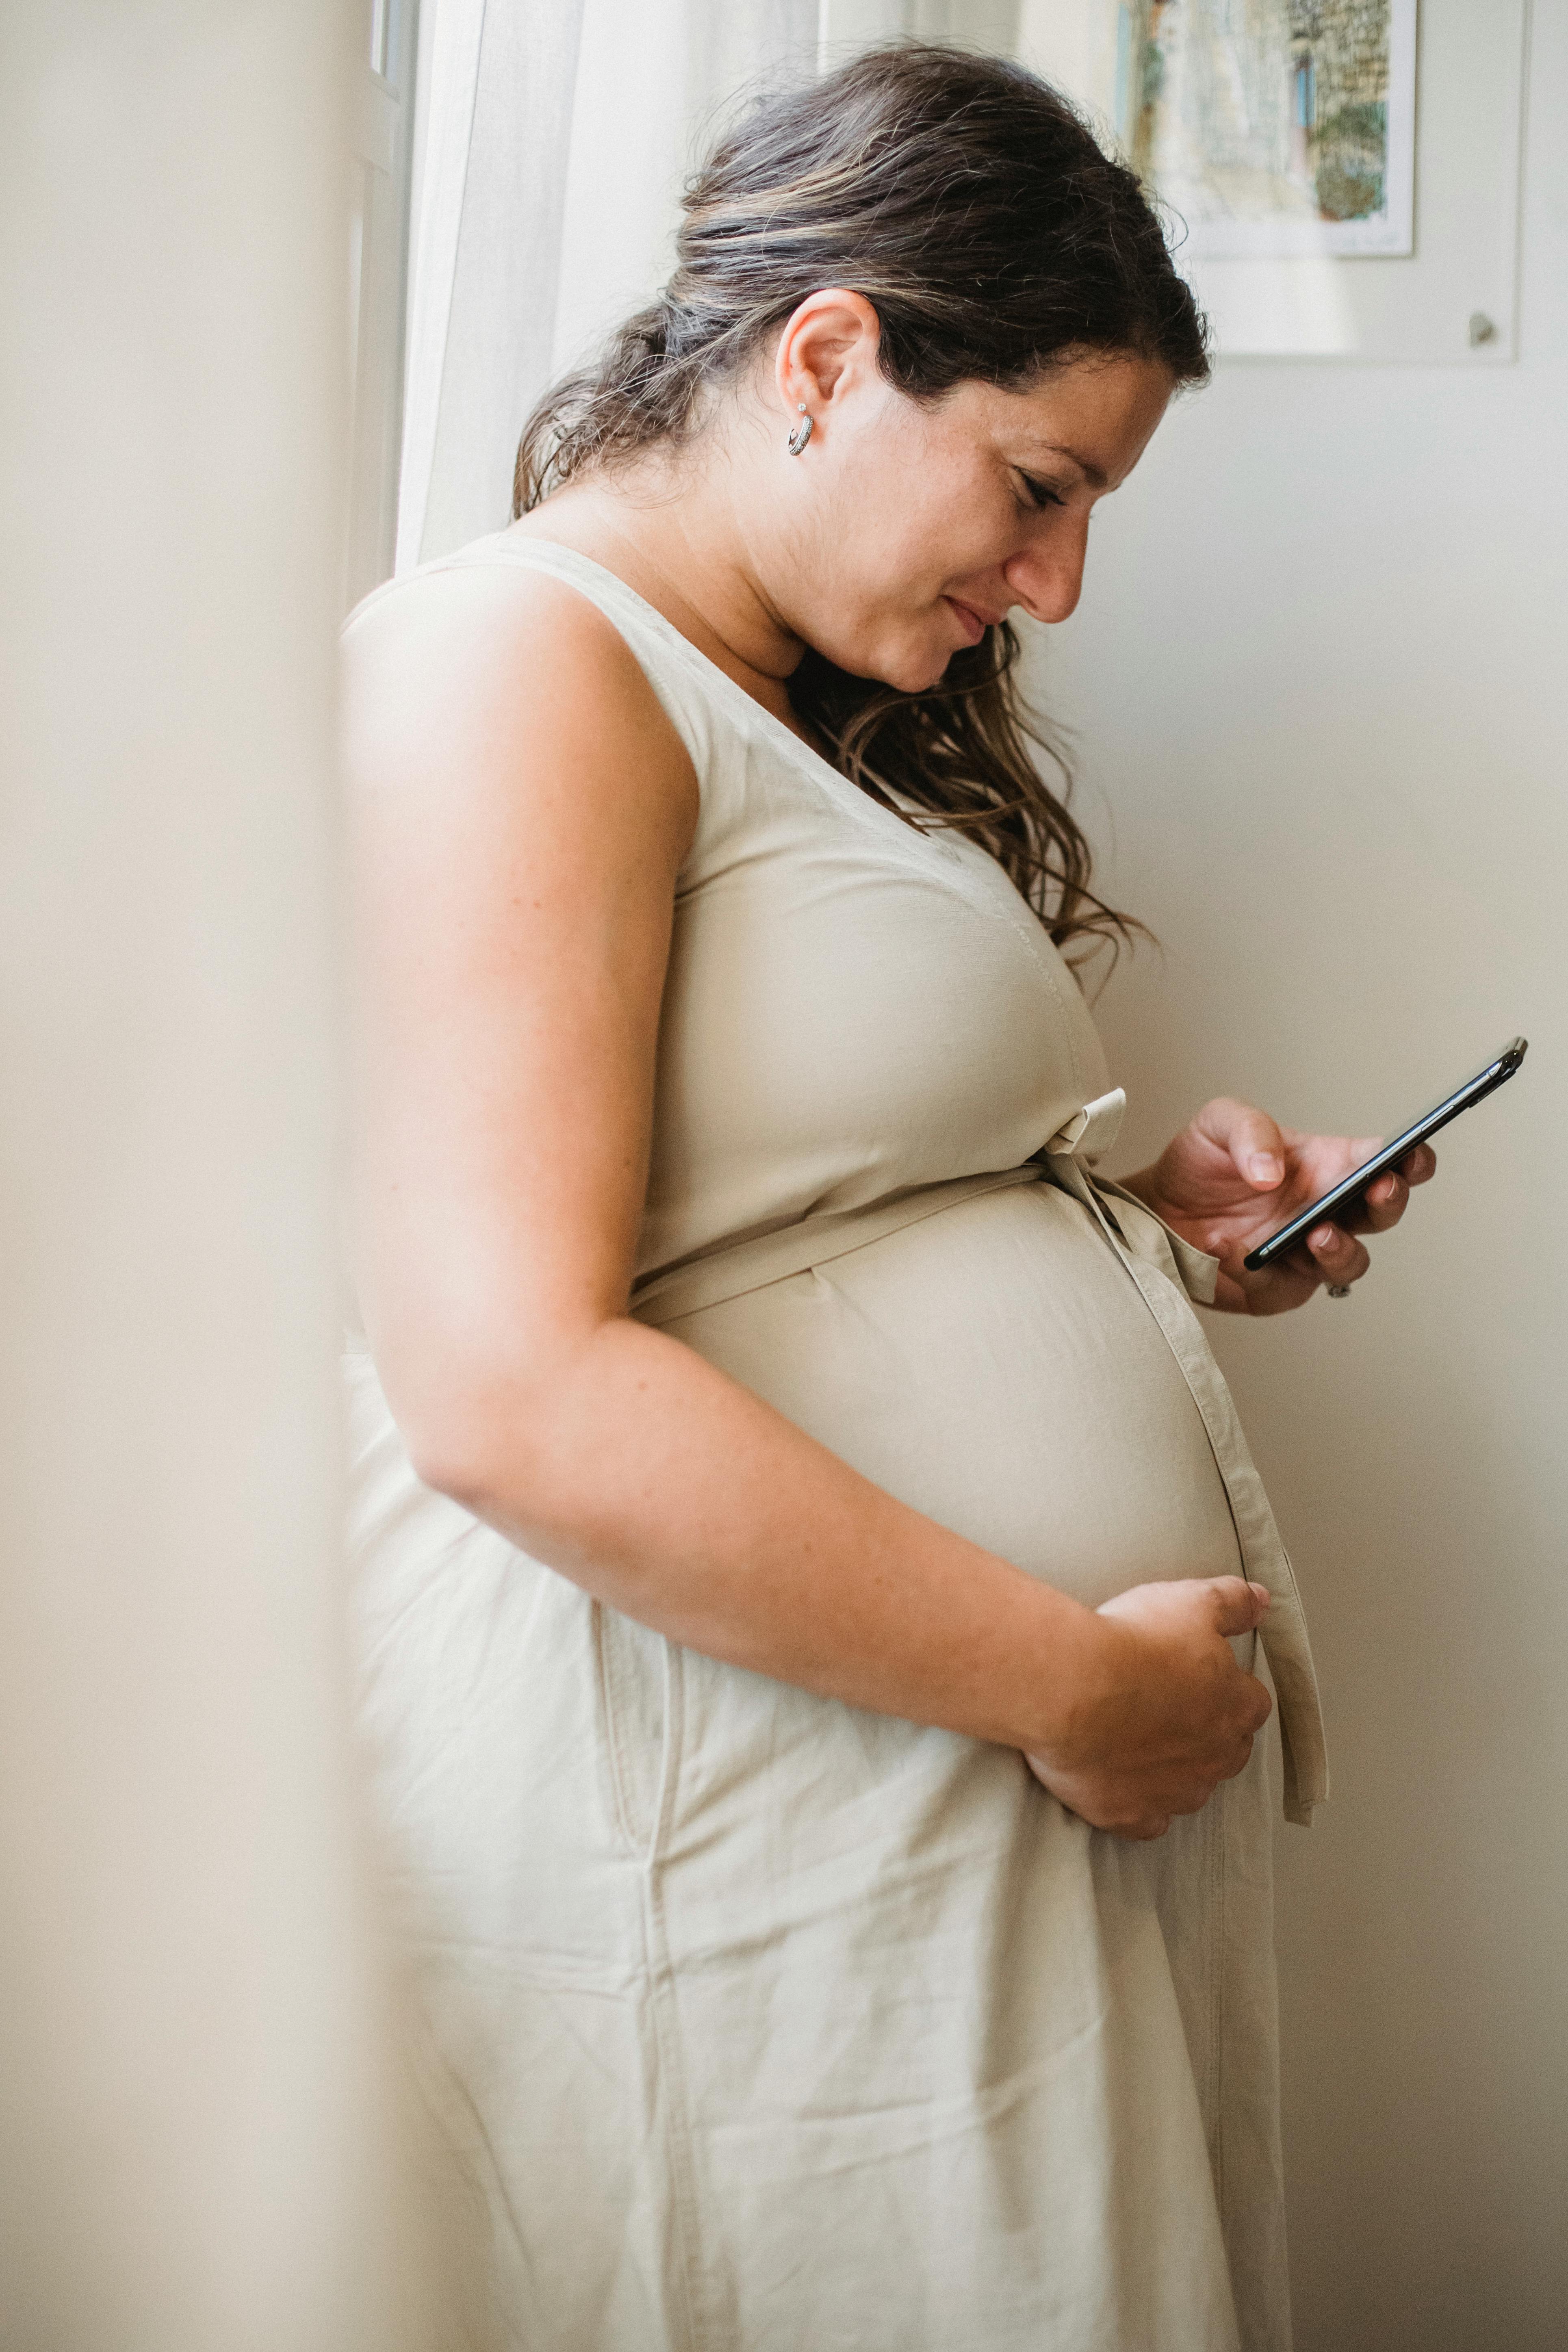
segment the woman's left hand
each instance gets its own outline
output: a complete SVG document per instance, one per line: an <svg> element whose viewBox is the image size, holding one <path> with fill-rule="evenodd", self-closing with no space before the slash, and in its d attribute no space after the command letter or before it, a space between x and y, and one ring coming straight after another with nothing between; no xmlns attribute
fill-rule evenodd
<svg viewBox="0 0 1568 2352"><path fill-rule="evenodd" d="M1325 1222L1310 1230L1304 1242L1263 1272L1246 1271L1244 1255L1373 1155L1381 1139L1314 1136L1280 1127L1263 1111L1230 1097L1210 1100L1152 1166L1123 1182L1182 1237L1221 1261L1215 1305L1227 1311L1266 1316L1300 1306L1321 1285L1350 1286L1368 1271L1369 1255L1357 1234L1385 1232L1404 1215L1411 1186L1427 1181L1436 1171L1436 1156L1427 1145L1418 1146L1397 1169L1380 1177L1342 1223Z"/></svg>

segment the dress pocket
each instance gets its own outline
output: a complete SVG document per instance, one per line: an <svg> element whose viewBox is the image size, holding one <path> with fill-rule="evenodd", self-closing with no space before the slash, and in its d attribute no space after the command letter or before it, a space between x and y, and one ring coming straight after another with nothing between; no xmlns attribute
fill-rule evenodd
<svg viewBox="0 0 1568 2352"><path fill-rule="evenodd" d="M670 1648L663 1637L596 1601L593 1608L595 1649L617 1825L627 1846L640 1861L651 1862L655 1856L671 1760Z"/></svg>

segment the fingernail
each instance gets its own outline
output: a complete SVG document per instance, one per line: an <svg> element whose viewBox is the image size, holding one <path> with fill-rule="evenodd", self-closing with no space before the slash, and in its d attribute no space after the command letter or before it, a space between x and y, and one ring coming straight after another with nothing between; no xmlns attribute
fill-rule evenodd
<svg viewBox="0 0 1568 2352"><path fill-rule="evenodd" d="M1248 1172L1258 1183L1276 1184L1281 1180L1283 1173L1282 1164L1277 1156L1269 1153L1253 1154L1248 1162Z"/></svg>
<svg viewBox="0 0 1568 2352"><path fill-rule="evenodd" d="M1256 1582L1251 1582L1250 1589L1262 1605L1268 1607L1272 1598L1267 1588Z"/></svg>
<svg viewBox="0 0 1568 2352"><path fill-rule="evenodd" d="M1330 1223L1313 1230L1310 1237L1310 1245L1318 1250L1325 1250L1331 1246L1335 1237L1335 1228Z"/></svg>

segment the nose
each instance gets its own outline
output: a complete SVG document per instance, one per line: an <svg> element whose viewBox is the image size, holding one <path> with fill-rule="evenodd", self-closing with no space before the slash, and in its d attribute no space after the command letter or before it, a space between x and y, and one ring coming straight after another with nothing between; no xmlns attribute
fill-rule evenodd
<svg viewBox="0 0 1568 2352"><path fill-rule="evenodd" d="M1079 600L1087 547L1088 514L1058 513L1050 517L1050 527L1035 537L1004 566L1004 575L1013 597L1036 620L1053 624L1069 618Z"/></svg>

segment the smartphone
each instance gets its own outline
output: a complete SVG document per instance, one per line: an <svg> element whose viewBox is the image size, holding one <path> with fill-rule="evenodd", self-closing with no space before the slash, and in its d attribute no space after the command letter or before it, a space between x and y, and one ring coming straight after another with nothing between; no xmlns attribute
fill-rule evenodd
<svg viewBox="0 0 1568 2352"><path fill-rule="evenodd" d="M1522 1063L1527 1048L1526 1039L1518 1036L1479 1071L1383 1147L1371 1158L1247 1255L1243 1262L1247 1270L1263 1270L1299 1244L1318 1223L1335 1220L1336 1212L1355 1205L1371 1183L1406 1157L1411 1150L1510 1078Z"/></svg>

